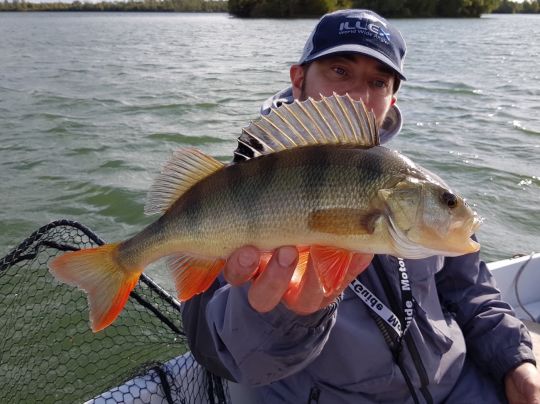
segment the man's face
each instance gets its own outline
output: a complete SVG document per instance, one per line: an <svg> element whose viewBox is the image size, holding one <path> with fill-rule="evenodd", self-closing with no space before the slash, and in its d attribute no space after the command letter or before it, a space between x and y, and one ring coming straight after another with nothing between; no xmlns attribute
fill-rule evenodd
<svg viewBox="0 0 540 404"><path fill-rule="evenodd" d="M370 57L358 54L348 54L329 57L314 61L308 66L292 65L290 73L294 99L304 100L308 98L319 99L321 95L330 97L334 92L340 95L348 94L354 99L362 99L368 110L373 110L378 125L381 125L387 112L396 100L393 91L395 77L392 71L382 63Z"/></svg>

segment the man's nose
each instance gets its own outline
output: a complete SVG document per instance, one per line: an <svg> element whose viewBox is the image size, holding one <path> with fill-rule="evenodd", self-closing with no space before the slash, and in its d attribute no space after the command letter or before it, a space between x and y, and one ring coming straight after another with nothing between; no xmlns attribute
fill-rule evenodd
<svg viewBox="0 0 540 404"><path fill-rule="evenodd" d="M354 85L356 86L350 88L348 92L351 97L355 100L362 100L364 104L368 104L369 102L369 91L367 86L362 84L360 85Z"/></svg>

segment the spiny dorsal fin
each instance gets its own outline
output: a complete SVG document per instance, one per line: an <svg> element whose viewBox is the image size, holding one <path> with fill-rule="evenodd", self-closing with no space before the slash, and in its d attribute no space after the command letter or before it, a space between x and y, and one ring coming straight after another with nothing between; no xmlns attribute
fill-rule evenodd
<svg viewBox="0 0 540 404"><path fill-rule="evenodd" d="M254 157L256 157L286 149L310 145L329 144L344 145L369 148L380 144L378 132L373 112L368 112L362 101L353 99L347 94L340 96L335 93L330 97L321 97L321 101L316 101L310 98L305 101L296 101L290 104L285 104L273 110L266 116L262 116L243 129L242 134L238 141L252 151Z"/></svg>
<svg viewBox="0 0 540 404"><path fill-rule="evenodd" d="M169 161L165 163L160 174L156 179L149 192L144 212L148 215L156 213L163 213L184 193L196 183L218 170L222 168L224 164L194 148L182 148L175 151Z"/></svg>

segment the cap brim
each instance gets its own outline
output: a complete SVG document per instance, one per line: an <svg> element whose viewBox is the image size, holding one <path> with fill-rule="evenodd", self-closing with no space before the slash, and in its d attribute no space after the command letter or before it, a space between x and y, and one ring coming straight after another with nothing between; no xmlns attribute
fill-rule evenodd
<svg viewBox="0 0 540 404"><path fill-rule="evenodd" d="M387 57L383 54L371 48L365 46L354 44L347 44L330 48L312 55L304 60L300 60L300 64L313 61L322 57L327 56L332 54L347 53L358 53L372 57L378 60L389 67L396 72L401 80L406 80L406 78L401 69L401 68L394 63Z"/></svg>

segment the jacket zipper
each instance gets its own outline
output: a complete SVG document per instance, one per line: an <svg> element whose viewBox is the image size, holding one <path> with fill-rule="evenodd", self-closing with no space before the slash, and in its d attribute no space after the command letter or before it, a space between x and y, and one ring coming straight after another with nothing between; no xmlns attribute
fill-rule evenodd
<svg viewBox="0 0 540 404"><path fill-rule="evenodd" d="M396 338L392 338L389 328L379 316L370 311L370 315L371 314L389 347L393 357L394 361L397 365L401 372L411 395L415 404L419 404L419 401L416 392L409 376L399 357L402 349L402 342Z"/></svg>
<svg viewBox="0 0 540 404"><path fill-rule="evenodd" d="M421 383L420 391L428 404L433 404L433 399L427 387L429 383L429 379L427 373L420 357L419 353L410 333L406 333L403 337L406 343ZM390 304L391 309L397 314L401 312L403 308L399 308L396 301L396 297L388 279L384 268L379 257L375 256L373 260L373 263L377 270L376 271L382 284ZM403 374L404 368L398 364Z"/></svg>
<svg viewBox="0 0 540 404"><path fill-rule="evenodd" d="M425 399L427 403L431 404L433 403L433 399L427 387L429 383L429 379L426 371L416 346L410 334L406 334L404 338L405 338L406 343L417 372L419 376L421 383L420 390Z"/></svg>
<svg viewBox="0 0 540 404"><path fill-rule="evenodd" d="M319 403L320 393L320 389L316 387L313 387L310 391L310 392L307 404L317 404Z"/></svg>

